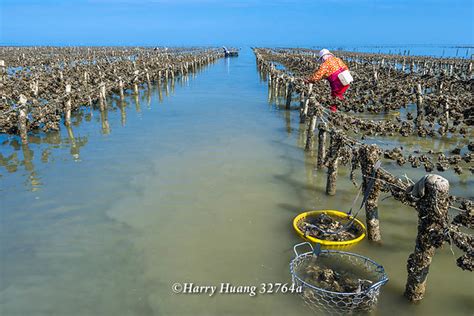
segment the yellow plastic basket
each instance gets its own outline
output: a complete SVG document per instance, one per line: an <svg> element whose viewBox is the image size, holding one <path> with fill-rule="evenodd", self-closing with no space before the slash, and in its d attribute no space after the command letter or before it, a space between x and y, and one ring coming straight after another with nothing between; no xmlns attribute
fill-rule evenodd
<svg viewBox="0 0 474 316"><path fill-rule="evenodd" d="M308 217L312 217L316 216L320 214L325 214L329 216L334 218L351 219L352 217L343 212L335 210L313 210L304 212L295 217L293 221L293 226L298 235L305 240L320 244L326 248L336 248L348 246L353 245L357 243L362 240L365 236L366 229L362 222L357 219L354 219L353 223L356 227L360 233L355 239L344 241L332 241L320 239L310 236L305 236L304 232L298 227L298 223Z"/></svg>

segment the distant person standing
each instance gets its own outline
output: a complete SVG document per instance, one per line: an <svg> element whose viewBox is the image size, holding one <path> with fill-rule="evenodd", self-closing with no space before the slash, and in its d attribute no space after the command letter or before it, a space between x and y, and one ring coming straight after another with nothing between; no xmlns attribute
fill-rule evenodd
<svg viewBox="0 0 474 316"><path fill-rule="evenodd" d="M352 77L349 72L347 65L339 58L335 57L328 49L322 49L319 53L319 57L318 61L322 61L322 63L317 71L310 77L303 80L307 83L314 83L322 79L326 79L329 81L331 89L331 96L343 100L344 98L344 94L349 87L351 82L353 81ZM337 112L337 105L331 105L330 108L331 112Z"/></svg>

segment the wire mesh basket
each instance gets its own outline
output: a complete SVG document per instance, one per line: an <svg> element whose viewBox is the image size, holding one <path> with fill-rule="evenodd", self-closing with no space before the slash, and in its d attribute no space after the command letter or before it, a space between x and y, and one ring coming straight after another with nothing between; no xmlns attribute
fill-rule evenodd
<svg viewBox="0 0 474 316"><path fill-rule="evenodd" d="M372 310L376 305L380 291L381 286L389 281L383 267L367 257L352 253L335 250L320 250L319 244L315 249L308 241L294 246L294 250L296 257L290 262L290 272L292 277L292 281L295 286L301 289L302 298L309 307L317 311L332 315L360 313L366 312ZM331 290L323 287L305 276L304 269L314 265L326 266L329 265L336 270L348 269L364 276L364 280L358 279L359 285L357 289L349 292ZM298 248L305 245L309 246L311 251L303 253L298 253Z"/></svg>

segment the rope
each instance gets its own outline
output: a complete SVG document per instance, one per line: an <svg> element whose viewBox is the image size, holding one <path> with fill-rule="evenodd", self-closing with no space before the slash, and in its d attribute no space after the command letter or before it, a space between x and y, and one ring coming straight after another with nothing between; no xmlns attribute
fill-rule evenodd
<svg viewBox="0 0 474 316"><path fill-rule="evenodd" d="M318 226L306 223L305 228L305 236L307 235L307 231L306 227L314 228L318 230L324 234L334 235L346 230L351 226L357 217L359 213L366 203L370 194L376 179L374 176L366 188L364 193L364 197L359 208L353 216L351 216L352 211L355 204L362 191L363 184L361 184L355 199L354 200L350 209L347 214L350 219L347 223L337 230L333 231L327 231L318 227ZM373 170L372 175L375 176L376 172L380 166L381 162L377 161L375 165Z"/></svg>

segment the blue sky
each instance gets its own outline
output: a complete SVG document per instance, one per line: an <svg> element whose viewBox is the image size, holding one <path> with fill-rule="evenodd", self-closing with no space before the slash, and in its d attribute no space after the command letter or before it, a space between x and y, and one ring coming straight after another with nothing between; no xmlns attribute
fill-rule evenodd
<svg viewBox="0 0 474 316"><path fill-rule="evenodd" d="M474 0L432 0L305 0L298 1L282 0L267 1L261 0L59 0L0 0L0 44L7 45L202 45L249 45L308 46L321 44L336 45L413 44L473 44Z"/></svg>

